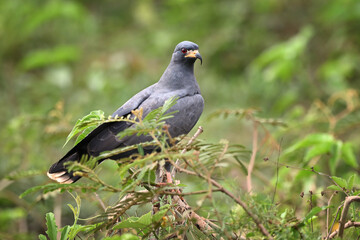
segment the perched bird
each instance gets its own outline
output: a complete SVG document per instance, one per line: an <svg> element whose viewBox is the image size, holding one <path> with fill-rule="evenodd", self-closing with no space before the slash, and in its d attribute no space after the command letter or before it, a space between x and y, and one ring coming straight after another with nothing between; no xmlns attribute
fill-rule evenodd
<svg viewBox="0 0 360 240"><path fill-rule="evenodd" d="M128 116L133 110L142 108L144 117L151 111L160 107L171 97L178 97L176 104L169 110L170 112L177 111L172 118L166 119L166 124L169 125L169 133L173 137L189 133L197 122L203 110L204 104L204 100L201 95L199 86L194 75L194 64L197 58L202 62L202 58L198 50L198 45L189 41L183 41L176 46L169 64L165 71L158 82L146 88L135 95L113 113L112 117ZM57 162L52 165L47 173L48 177L60 183L72 183L78 180L81 176L74 176L73 172L69 172L64 164L71 161L80 161L83 155L92 156L97 156L103 152L152 140L151 136L143 135L134 135L121 138L117 137L120 132L132 126L127 122L109 122L100 125L89 134L75 146L62 158ZM130 156L134 151L120 154L110 158L115 160Z"/></svg>

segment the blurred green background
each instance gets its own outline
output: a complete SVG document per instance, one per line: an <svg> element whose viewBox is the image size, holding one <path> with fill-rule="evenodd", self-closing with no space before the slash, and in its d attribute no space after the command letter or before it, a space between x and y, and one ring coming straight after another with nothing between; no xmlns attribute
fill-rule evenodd
<svg viewBox="0 0 360 240"><path fill-rule="evenodd" d="M70 146L61 148L75 121L92 110L103 109L108 116L134 94L157 81L167 66L174 48L179 41L188 40L198 43L204 60L202 66L196 62L195 73L205 100L205 110L199 123L205 130L202 139L216 142L224 138L251 148L252 136L251 122L234 117L207 120L210 113L220 109L258 109L260 117L282 119L289 127L270 126L260 135L265 138L267 132L286 148L312 133L328 133L338 141L351 143L351 164L343 165L339 156L335 165L329 167L326 161L315 163L323 171L329 173L331 168L337 167L335 174L346 177L358 170L356 158L360 149L358 91L360 84L360 0L322 0L314 1L292 0L226 0L222 1L206 0L195 1L185 0L96 1L92 0L29 0L0 1L0 100L1 104L0 133L0 230L2 239L29 239L44 231L44 214L53 210L54 198L42 199L31 198L19 199L18 195L30 187L48 182L45 172L50 165L64 154ZM269 144L260 145L259 160L266 155L276 160L276 150ZM302 153L292 156L296 165L305 166ZM331 116L351 108L343 118L332 120ZM293 187L291 183L281 185L279 191L285 192ZM273 172L270 168L263 176L268 179L274 178ZM286 171L281 176L285 180L295 176ZM88 216L91 212L90 206L83 214ZM298 194L306 183L300 186L294 194ZM263 186L254 189L262 191L267 187ZM292 196L287 196L283 200L290 200Z"/></svg>

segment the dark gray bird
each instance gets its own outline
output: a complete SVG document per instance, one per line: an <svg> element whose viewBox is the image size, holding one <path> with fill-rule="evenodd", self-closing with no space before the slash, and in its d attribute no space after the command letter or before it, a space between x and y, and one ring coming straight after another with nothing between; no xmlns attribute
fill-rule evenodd
<svg viewBox="0 0 360 240"><path fill-rule="evenodd" d="M177 103L168 111L179 111L171 118L166 120L166 124L169 125L169 131L172 137L189 133L197 122L203 110L204 100L201 95L199 86L194 75L194 64L197 58L202 62L202 58L198 50L198 45L189 41L183 41L176 46L171 59L170 63L158 82L146 88L135 95L111 115L114 117L128 116L132 110L143 108L143 116L145 116L151 111L162 106L166 100L172 97L178 97ZM66 170L65 163L71 161L80 161L83 155L93 156L97 156L102 152L132 145L152 140L150 136L143 135L139 136L134 135L122 138L116 137L119 133L132 125L126 122L113 122L100 125L75 146L62 158L57 162L52 165L47 173L48 177L60 183L72 183L78 180L81 176L74 176L72 172ZM115 160L130 156L134 151L129 151L110 158ZM148 149L147 153L154 149Z"/></svg>

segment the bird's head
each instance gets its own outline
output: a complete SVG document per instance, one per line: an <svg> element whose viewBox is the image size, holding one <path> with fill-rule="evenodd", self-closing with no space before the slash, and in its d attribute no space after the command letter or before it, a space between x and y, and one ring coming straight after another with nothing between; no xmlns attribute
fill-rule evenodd
<svg viewBox="0 0 360 240"><path fill-rule="evenodd" d="M188 41L184 41L182 42L181 42L176 46L173 55L173 59L171 59L175 62L193 63L197 60L195 59L200 59L202 65L202 58L199 52L199 48L198 45L192 42Z"/></svg>

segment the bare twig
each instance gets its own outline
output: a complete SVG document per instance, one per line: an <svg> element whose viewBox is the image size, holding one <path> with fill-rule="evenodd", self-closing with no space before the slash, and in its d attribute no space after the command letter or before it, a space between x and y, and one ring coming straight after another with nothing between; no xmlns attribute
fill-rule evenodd
<svg viewBox="0 0 360 240"><path fill-rule="evenodd" d="M253 121L253 136L252 149L252 153L248 167L247 172L248 172L247 177L247 189L248 193L251 193L252 189L252 185L251 176L255 163L256 156L257 150L258 132L257 125L259 124L255 121Z"/></svg>
<svg viewBox="0 0 360 240"><path fill-rule="evenodd" d="M310 208L309 210L310 212L313 208L313 193L310 189L309 194L310 198L309 199L309 204ZM310 224L311 232L313 232L313 222L311 217L310 219Z"/></svg>
<svg viewBox="0 0 360 240"><path fill-rule="evenodd" d="M329 229L330 217L330 207L329 207L331 203L332 199L338 192L336 190L330 197L328 201L327 207L328 206L327 210L326 231L328 237L330 234L331 229Z"/></svg>
<svg viewBox="0 0 360 240"><path fill-rule="evenodd" d="M350 204L353 202L360 202L360 196L347 196L345 200L343 210L340 218L339 225L338 235L339 235L342 239L344 230L345 224L345 219L346 219Z"/></svg>
<svg viewBox="0 0 360 240"><path fill-rule="evenodd" d="M106 207L104 203L100 197L95 191L94 193L96 198L99 202L104 211L106 211Z"/></svg>
<svg viewBox="0 0 360 240"><path fill-rule="evenodd" d="M54 208L54 212L56 225L60 227L62 226L61 223L61 218L62 212L61 205L62 199L62 195L58 195L55 199ZM57 238L60 238L61 234L59 231L57 234Z"/></svg>
<svg viewBox="0 0 360 240"><path fill-rule="evenodd" d="M278 149L278 154L276 164L276 180L275 184L274 193L272 201L272 203L274 203L276 194L277 193L277 189L279 177L279 161L281 150L282 138L281 138Z"/></svg>
<svg viewBox="0 0 360 240"><path fill-rule="evenodd" d="M328 239L329 239L331 231L332 231L334 225L340 211L343 205L342 203L337 209L336 214L332 223L331 227L329 228L329 232L327 237L325 238Z"/></svg>
<svg viewBox="0 0 360 240"><path fill-rule="evenodd" d="M360 222L356 222L348 221L348 222L344 224L344 229L346 229L352 227L360 227ZM337 230L333 232L329 235L329 238L333 238L338 234L339 230Z"/></svg>

